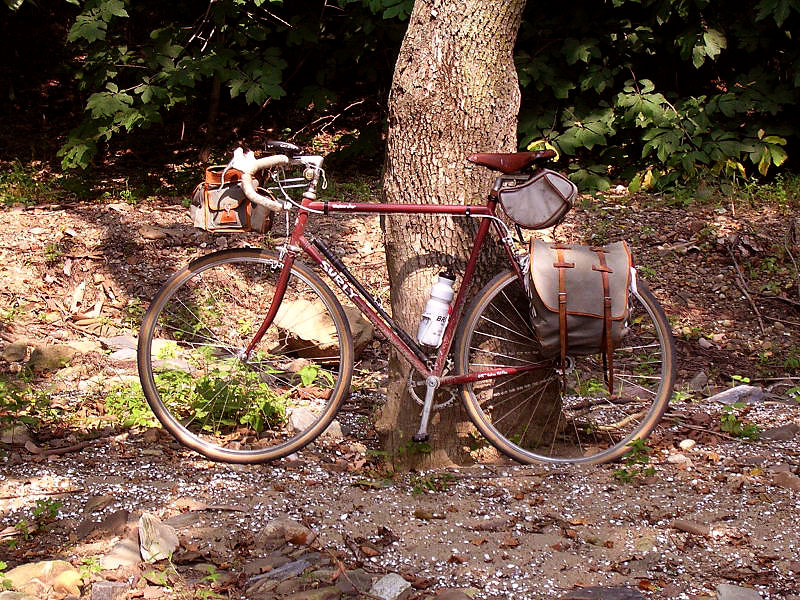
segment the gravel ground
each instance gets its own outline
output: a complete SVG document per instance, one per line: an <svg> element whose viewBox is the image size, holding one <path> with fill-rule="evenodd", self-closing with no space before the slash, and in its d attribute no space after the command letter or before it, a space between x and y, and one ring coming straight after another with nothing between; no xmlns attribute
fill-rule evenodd
<svg viewBox="0 0 800 600"><path fill-rule="evenodd" d="M290 517L317 532L316 546L372 573L399 572L427 595L441 588L473 588L477 598L551 598L579 586L628 586L651 598L712 598L721 582L754 589L764 598L799 598L800 553L796 525L800 520L800 456L796 429L783 429L783 441L766 439L771 429L800 424L800 407L786 391L797 383L800 309L792 303L797 279L785 254L790 219L772 210L728 212L724 207L653 207L611 196L576 209L560 231L564 239L575 240L579 231L593 231L592 244L628 237L650 283L672 319L678 338L679 395L651 442L650 475L621 464L583 469L499 465L400 475L389 472L367 448L376 448L367 416L380 401L381 379L372 373L385 363L386 345L375 342L362 363L362 394L342 419L348 438L327 441L274 465L239 467L212 463L186 451L158 430L102 431L95 445L61 455L41 456L17 446L0 459L0 545L0 558L11 567L37 560L65 558L76 564L107 555L145 510L165 519L192 511L203 516L193 527L216 527L230 533L206 559L235 579L266 552L257 535L275 518ZM0 234L1 293L14 313L0 328L4 343L23 338L46 344L87 342L68 368L33 381L64 413L90 419L101 411L85 383L95 376L124 379L134 366L114 364L96 340L102 336L130 333L139 308L174 268L213 248L261 242L257 236L212 237L190 229L180 207L115 204L12 211ZM355 219L323 224L322 231L376 296L385 297L387 288L377 219ZM738 412L739 418L763 430L759 442L745 442L720 432L722 405L705 398L731 385L732 376L747 376L771 394ZM67 425L40 434L34 441L43 448L77 443L81 432ZM35 522L37 508L61 503L56 516L27 537L19 529L22 521ZM125 510L128 525L110 532L84 525ZM78 316L105 298L100 317L76 318L69 310L83 281ZM742 266L753 304L747 301L736 278L736 264ZM0 362L4 377L14 377L13 362ZM226 593L238 598L245 587L234 582ZM196 502L228 508L193 511ZM624 484L615 472L625 468L633 481ZM765 326L761 328L752 307L758 308Z"/></svg>
<svg viewBox="0 0 800 600"><path fill-rule="evenodd" d="M159 431L139 435L123 435L100 441L95 448L46 459L15 454L6 459L0 481L0 529L30 516L37 499L56 499L62 503L57 520L29 546L29 556L73 559L105 554L117 539L108 536L88 543L76 538L75 530L92 498L111 497L109 504L92 519L126 508L133 523L144 510L165 519L183 512L188 501L236 508L208 512L201 525L225 528L241 547L221 564L234 573L263 554L251 538L272 520L285 516L305 524L318 534L317 545L340 555L347 564L378 573L397 572L431 580L432 588L476 588L478 598L552 598L576 586L633 586L654 597L696 598L711 595L720 582L753 587L765 598L793 598L799 593L800 547L795 528L800 516L798 465L797 435L786 441L741 442L724 439L679 451L665 442L649 457L655 473L634 476L632 483L622 483L613 475L620 465L584 469L513 466L486 466L391 477L363 460L364 446L356 440L327 441L272 466L232 466L208 462L180 448ZM767 429L776 423L800 422L799 408L780 403L759 405L747 416ZM681 424L660 428L661 440L681 435ZM714 414L720 406L691 404L691 413ZM372 557L359 550L365 542L377 551Z"/></svg>

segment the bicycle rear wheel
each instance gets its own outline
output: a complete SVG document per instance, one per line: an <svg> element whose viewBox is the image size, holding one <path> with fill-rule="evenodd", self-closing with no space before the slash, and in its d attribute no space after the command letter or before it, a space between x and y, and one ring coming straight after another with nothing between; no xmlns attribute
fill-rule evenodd
<svg viewBox="0 0 800 600"><path fill-rule="evenodd" d="M309 443L328 427L349 390L353 361L353 346L346 316L334 294L310 269L296 262L292 267L286 294L274 322L246 360L243 353L261 324L274 293L283 263L275 253L254 249L234 249L215 253L194 261L173 276L155 296L144 318L139 337L138 357L139 373L145 397L160 422L184 445L212 459L236 463L266 462L292 453Z"/></svg>
<svg viewBox="0 0 800 600"><path fill-rule="evenodd" d="M627 451L629 442L648 436L667 408L674 380L672 336L667 319L651 292L639 280L636 293L631 293L631 315L627 323L628 329L614 355L615 395L609 394L602 355L571 356L563 373L555 362L543 360L538 356L538 343L530 321L527 295L517 276L509 271L496 276L474 299L463 318L455 345L456 371L461 374L498 368L540 365L537 369L462 386L461 395L468 414L477 428L496 449L521 463L602 463L617 459Z"/></svg>

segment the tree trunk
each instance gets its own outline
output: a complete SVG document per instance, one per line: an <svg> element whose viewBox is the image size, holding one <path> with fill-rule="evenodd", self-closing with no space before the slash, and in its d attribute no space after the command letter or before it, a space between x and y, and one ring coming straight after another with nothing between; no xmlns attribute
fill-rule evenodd
<svg viewBox="0 0 800 600"><path fill-rule="evenodd" d="M489 170L466 163L465 157L474 152L508 152L516 149L516 127L520 94L513 59L513 50L525 0L416 0L396 67L389 102L389 122L387 160L383 186L386 202L461 204L482 203L495 177ZM385 235L393 317L404 330L415 333L425 303L437 273L447 267L462 274L477 225L473 219L411 216L395 216L386 220ZM410 366L399 357L392 356L387 401L376 425L384 443L398 468L429 468L468 462L464 438L470 429L455 389L439 389L437 402L455 396L454 406L432 414L430 446L423 452L410 441L419 423L420 409L405 389Z"/></svg>

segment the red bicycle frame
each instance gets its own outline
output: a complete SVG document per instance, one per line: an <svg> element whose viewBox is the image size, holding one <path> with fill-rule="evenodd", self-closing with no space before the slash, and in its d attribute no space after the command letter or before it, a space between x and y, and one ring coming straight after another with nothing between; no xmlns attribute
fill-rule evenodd
<svg viewBox="0 0 800 600"><path fill-rule="evenodd" d="M479 254L491 226L493 225L518 276L522 278L522 273L496 216L497 198L490 194L485 205L452 205L324 202L305 197L283 256L283 267L270 307L264 321L246 350L248 356L271 324L283 299L287 286L290 271L300 249L310 256L371 322L424 378L436 377L441 385L454 385L471 383L479 380L509 376L543 367L537 364L520 367L506 367L460 375L442 376L477 265ZM341 271L325 257L318 247L304 236L306 226L310 212L329 214L335 213L388 215L395 214L412 214L473 217L482 218L451 312L433 368L429 368L420 357L421 351L413 346L414 342L393 323L389 324L370 304L365 298L367 292L359 285L353 285Z"/></svg>

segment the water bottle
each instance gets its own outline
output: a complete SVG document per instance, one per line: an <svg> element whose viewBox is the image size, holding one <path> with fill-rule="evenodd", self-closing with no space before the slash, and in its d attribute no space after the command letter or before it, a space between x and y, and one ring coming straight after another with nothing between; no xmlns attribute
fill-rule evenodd
<svg viewBox="0 0 800 600"><path fill-rule="evenodd" d="M449 272L439 273L438 279L431 289L430 298L426 304L418 331L417 338L420 343L428 346L439 347L449 318L449 307L454 294L453 286L455 281L455 276Z"/></svg>

